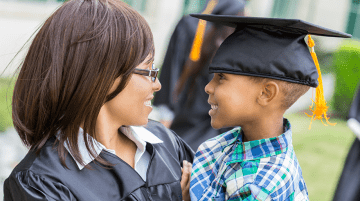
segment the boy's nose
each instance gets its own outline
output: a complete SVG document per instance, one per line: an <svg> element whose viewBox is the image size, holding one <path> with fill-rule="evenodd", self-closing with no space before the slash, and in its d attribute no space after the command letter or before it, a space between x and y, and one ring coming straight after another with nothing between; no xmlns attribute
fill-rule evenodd
<svg viewBox="0 0 360 201"><path fill-rule="evenodd" d="M213 81L210 81L205 87L205 91L207 94L211 94L213 90L212 91L211 82Z"/></svg>

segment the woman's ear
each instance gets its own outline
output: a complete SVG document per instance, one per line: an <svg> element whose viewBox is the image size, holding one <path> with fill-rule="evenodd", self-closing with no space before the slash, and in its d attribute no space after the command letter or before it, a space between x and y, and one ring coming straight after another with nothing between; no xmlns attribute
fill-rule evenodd
<svg viewBox="0 0 360 201"><path fill-rule="evenodd" d="M276 82L272 81L267 81L269 82L264 82L264 83L261 87L261 91L259 97L258 95L257 102L262 106L266 106L273 102L275 99L279 94L280 90L279 86Z"/></svg>

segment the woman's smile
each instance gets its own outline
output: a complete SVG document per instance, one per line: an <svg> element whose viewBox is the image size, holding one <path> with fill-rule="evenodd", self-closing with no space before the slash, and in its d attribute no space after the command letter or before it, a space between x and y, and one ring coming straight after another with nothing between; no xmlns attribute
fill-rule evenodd
<svg viewBox="0 0 360 201"><path fill-rule="evenodd" d="M149 99L151 100L148 100L144 103L146 107L147 106L152 108L151 101L153 99Z"/></svg>

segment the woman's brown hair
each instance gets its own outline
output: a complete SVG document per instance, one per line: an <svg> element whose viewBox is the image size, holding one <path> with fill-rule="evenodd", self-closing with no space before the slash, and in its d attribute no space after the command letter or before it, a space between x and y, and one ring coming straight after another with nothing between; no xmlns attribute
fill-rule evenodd
<svg viewBox="0 0 360 201"><path fill-rule="evenodd" d="M78 134L80 125L88 135L83 135L86 147L94 158L103 165L108 163L94 154L94 147L89 136L96 138L95 133L95 126L99 111L103 104L113 98L123 90L131 76L133 69L143 61L149 55L154 56L153 36L147 23L141 15L124 3L118 0L71 0L62 5L52 16L48 18L35 37L22 64L15 86L12 104L14 126L22 140L26 145L39 152L49 138L57 136L58 151L61 162L65 167L66 150L63 145L65 141L74 159L84 166L78 147ZM117 77L121 77L121 82L114 92L107 94Z"/></svg>

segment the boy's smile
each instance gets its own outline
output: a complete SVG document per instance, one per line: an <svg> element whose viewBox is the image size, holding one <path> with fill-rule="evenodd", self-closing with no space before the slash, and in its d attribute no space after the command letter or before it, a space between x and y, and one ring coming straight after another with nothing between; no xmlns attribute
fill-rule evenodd
<svg viewBox="0 0 360 201"><path fill-rule="evenodd" d="M211 117L213 113L214 114L218 108L218 105L213 104L209 102L209 103L211 106L211 110L209 110L209 114Z"/></svg>
<svg viewBox="0 0 360 201"><path fill-rule="evenodd" d="M256 98L259 93L258 87L259 85L251 81L248 76L230 74L222 73L214 73L213 79L206 85L205 90L209 95L208 103L211 105L211 109L209 110L209 114L211 117L211 124L213 128L218 129L225 127L236 126L240 126L246 123L252 122L256 119L256 115L259 110L258 104L256 102Z"/></svg>

